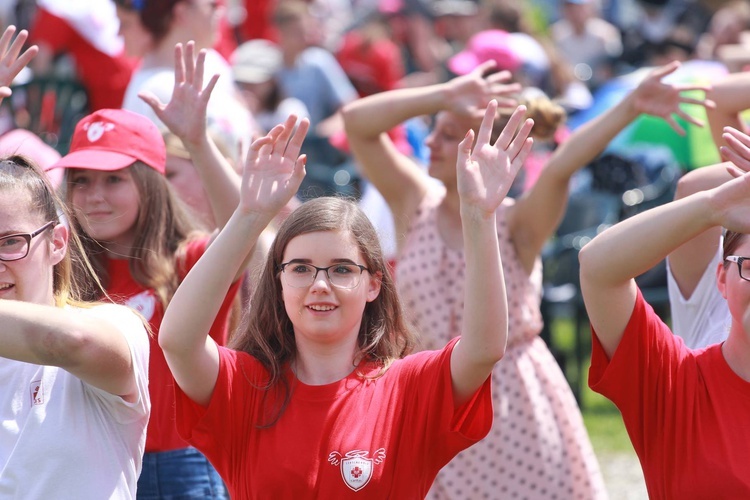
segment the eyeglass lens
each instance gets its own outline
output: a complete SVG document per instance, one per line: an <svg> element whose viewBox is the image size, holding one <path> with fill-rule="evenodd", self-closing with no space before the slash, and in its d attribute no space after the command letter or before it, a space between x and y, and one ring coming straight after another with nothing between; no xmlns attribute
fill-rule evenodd
<svg viewBox="0 0 750 500"><path fill-rule="evenodd" d="M318 272L325 272L331 285L340 288L353 288L358 285L362 274L362 270L359 266L351 264L338 264L324 268L318 268L305 264L296 263L286 265L283 270L283 273L287 282L290 286L299 288L311 286L316 278Z"/></svg>
<svg viewBox="0 0 750 500"><path fill-rule="evenodd" d="M12 235L0 238L0 259L9 261L22 259L28 254L30 237L27 235Z"/></svg>

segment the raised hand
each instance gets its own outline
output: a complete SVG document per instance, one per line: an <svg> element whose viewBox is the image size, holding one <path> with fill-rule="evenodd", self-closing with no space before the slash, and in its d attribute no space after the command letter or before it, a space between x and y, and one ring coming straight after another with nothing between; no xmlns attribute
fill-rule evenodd
<svg viewBox="0 0 750 500"><path fill-rule="evenodd" d="M722 137L727 145L720 147L720 152L723 159L731 162L737 168L728 168L729 173L736 177L750 171L750 136L732 127L725 127L723 132Z"/></svg>
<svg viewBox="0 0 750 500"><path fill-rule="evenodd" d="M519 83L507 83L511 76L510 71L501 71L485 77L484 73L494 68L496 64L492 61L486 61L469 73L451 80L445 84L448 90L448 96L447 109L457 114L481 119L490 100L495 99L500 106L512 107L517 105L517 101L511 96L520 92L522 88Z"/></svg>
<svg viewBox="0 0 750 500"><path fill-rule="evenodd" d="M140 92L138 96L153 109L157 117L176 135L186 144L197 143L204 137L206 129L206 112L209 99L220 75L214 75L204 89L203 85L206 50L201 50L195 59L195 42L189 41L184 49L181 43L176 44L174 52L175 80L172 96L168 104L164 104L153 94L147 91Z"/></svg>
<svg viewBox="0 0 750 500"><path fill-rule="evenodd" d="M9 87L14 79L27 64L35 57L38 52L38 47L35 45L20 53L29 35L26 30L20 31L11 44L11 41L16 30L16 26L10 25L5 30L0 40L0 101L4 98L10 96L12 92Z"/></svg>
<svg viewBox="0 0 750 500"><path fill-rule="evenodd" d="M678 134L685 135L685 131L675 119L674 114L691 123L700 127L704 126L703 121L691 116L679 107L683 104L693 104L712 108L716 106L711 100L694 98L683 96L682 92L698 90L703 91L710 90L710 86L702 85L682 85L663 83L661 79L675 71L681 66L679 62L675 61L655 69L644 79L632 93L634 108L639 113L644 113L663 118Z"/></svg>
<svg viewBox="0 0 750 500"><path fill-rule="evenodd" d="M309 120L303 118L297 125L297 116L291 115L284 123L273 128L267 135L256 140L250 146L243 174L240 196L240 209L245 213L259 213L274 216L287 204L296 193L304 177L306 157L299 155L303 141L309 127Z"/></svg>
<svg viewBox="0 0 750 500"><path fill-rule="evenodd" d="M462 206L475 207L484 214L494 213L507 194L517 173L522 166L531 149L533 142L529 135L533 126L533 120L524 118L526 107L518 106L494 144L490 144L493 123L498 105L493 99L486 108L473 150L474 131L470 130L458 146L457 171L457 186Z"/></svg>

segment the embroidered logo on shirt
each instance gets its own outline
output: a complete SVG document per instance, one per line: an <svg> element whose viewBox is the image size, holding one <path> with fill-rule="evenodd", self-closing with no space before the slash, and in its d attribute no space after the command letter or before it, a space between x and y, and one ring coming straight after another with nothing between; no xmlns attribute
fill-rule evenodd
<svg viewBox="0 0 750 500"><path fill-rule="evenodd" d="M44 405L44 392L42 380L37 380L31 382L29 387L30 391L32 405Z"/></svg>
<svg viewBox="0 0 750 500"><path fill-rule="evenodd" d="M156 302L157 300L154 294L150 291L145 291L133 296L124 304L133 309L143 316L147 321L152 319L156 306Z"/></svg>
<svg viewBox="0 0 750 500"><path fill-rule="evenodd" d="M347 452L343 457L338 451L334 451L329 454L328 461L335 466L340 466L341 475L346 485L355 492L365 487L369 482L372 476L373 468L373 464L381 464L385 459L386 454L384 447L374 451L373 458L367 458L369 451L357 450Z"/></svg>

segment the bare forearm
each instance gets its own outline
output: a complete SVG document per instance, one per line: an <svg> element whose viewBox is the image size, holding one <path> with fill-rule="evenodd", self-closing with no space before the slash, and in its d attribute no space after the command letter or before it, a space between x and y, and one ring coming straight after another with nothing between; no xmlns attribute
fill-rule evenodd
<svg viewBox="0 0 750 500"><path fill-rule="evenodd" d="M462 341L471 346L471 350L478 361L493 364L503 356L507 339L507 300L496 229L496 216L486 217L462 208L462 220L466 269L466 284L464 304L464 322L462 336Z"/></svg>
<svg viewBox="0 0 750 500"><path fill-rule="evenodd" d="M175 293L165 314L160 331L159 342L165 352L183 353L193 353L203 348L210 328L220 308L226 294L251 252L260 234L270 220L270 217L252 216L236 211L214 241L184 279Z"/></svg>
<svg viewBox="0 0 750 500"><path fill-rule="evenodd" d="M707 193L699 193L689 197L661 206L625 220L606 230L581 250L582 279L590 283L599 283L608 287L621 285L651 268L682 244L714 226L712 215L713 208Z"/></svg>
<svg viewBox="0 0 750 500"><path fill-rule="evenodd" d="M380 134L389 130L412 117L437 113L442 109L447 101L447 87L444 83L417 88L400 89L372 95L355 101L346 105L343 110L346 131L348 135L364 138L374 139Z"/></svg>
<svg viewBox="0 0 750 500"><path fill-rule="evenodd" d="M706 109L713 140L717 148L725 144L722 136L724 127L730 126L744 131L744 127L738 114L750 107L750 72L744 72L730 75L723 80L713 85L712 89L706 92L706 97L714 101L715 107Z"/></svg>
<svg viewBox="0 0 750 500"><path fill-rule="evenodd" d="M239 202L239 193L240 177L220 152L215 144L207 134L196 143L185 142L185 146L200 177L212 208L214 219L219 228L223 227L232 215Z"/></svg>

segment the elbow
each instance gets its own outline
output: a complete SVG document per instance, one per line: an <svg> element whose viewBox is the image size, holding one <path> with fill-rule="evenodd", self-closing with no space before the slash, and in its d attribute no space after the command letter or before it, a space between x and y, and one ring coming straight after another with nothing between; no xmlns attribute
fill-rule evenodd
<svg viewBox="0 0 750 500"><path fill-rule="evenodd" d="M173 353L178 351L180 347L178 341L177 336L173 334L169 328L165 328L163 322L159 331L158 339L158 343L161 349L166 353Z"/></svg>
<svg viewBox="0 0 750 500"><path fill-rule="evenodd" d="M595 269L594 257L592 255L590 243L581 248L578 254L580 281L582 282L591 280L597 273Z"/></svg>
<svg viewBox="0 0 750 500"><path fill-rule="evenodd" d="M348 103L341 108L340 111L341 116L346 134L354 133L353 126L356 116L356 109L355 102Z"/></svg>

